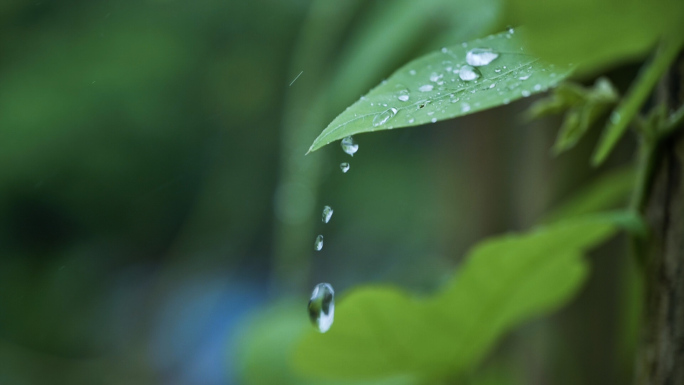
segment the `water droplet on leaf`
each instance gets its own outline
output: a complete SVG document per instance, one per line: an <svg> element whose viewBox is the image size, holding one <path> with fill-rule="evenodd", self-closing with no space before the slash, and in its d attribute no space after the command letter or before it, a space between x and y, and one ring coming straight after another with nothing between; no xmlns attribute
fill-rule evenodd
<svg viewBox="0 0 684 385"><path fill-rule="evenodd" d="M461 80L466 81L472 81L479 78L481 76L480 75L479 71L475 68L469 65L465 65L459 69L459 76Z"/></svg>
<svg viewBox="0 0 684 385"><path fill-rule="evenodd" d="M395 108L391 108L375 116L373 120L373 126L377 127L382 125L386 123L388 121L395 116L398 110ZM358 144L356 147L358 148Z"/></svg>
<svg viewBox="0 0 684 385"><path fill-rule="evenodd" d="M345 162L340 164L340 168L344 174L345 173L350 169L350 164Z"/></svg>
<svg viewBox="0 0 684 385"><path fill-rule="evenodd" d="M469 65L474 66L483 66L487 65L497 58L499 54L490 49L478 48L474 48L469 51L466 55L466 61Z"/></svg>
<svg viewBox="0 0 684 385"><path fill-rule="evenodd" d="M427 84L419 87L419 91L424 92L428 92L433 90L434 86L430 84Z"/></svg>
<svg viewBox="0 0 684 385"><path fill-rule="evenodd" d="M358 151L358 144L355 143L352 137L353 136L348 136L341 140L341 146L344 152L352 156ZM388 117L385 121L389 119ZM377 115L376 118L377 120Z"/></svg>
<svg viewBox="0 0 684 385"><path fill-rule="evenodd" d="M308 311L311 322L319 332L324 333L328 331L333 323L334 319L334 291L331 285L327 283L321 283L315 286L308 303Z"/></svg>
<svg viewBox="0 0 684 385"><path fill-rule="evenodd" d="M399 93L398 100L405 102L409 100L409 94L407 90L400 90Z"/></svg>

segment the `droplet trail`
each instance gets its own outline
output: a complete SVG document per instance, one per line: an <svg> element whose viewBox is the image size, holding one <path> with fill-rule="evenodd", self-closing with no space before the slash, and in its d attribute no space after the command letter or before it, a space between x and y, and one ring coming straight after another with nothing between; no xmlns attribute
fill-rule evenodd
<svg viewBox="0 0 684 385"><path fill-rule="evenodd" d="M352 156L358 151L359 146L354 141L352 137L353 136L348 136L341 140L341 146L344 152Z"/></svg>
<svg viewBox="0 0 684 385"><path fill-rule="evenodd" d="M325 205L322 214L322 219L323 223L328 223L330 220L333 214L333 209L329 206Z"/></svg>
<svg viewBox="0 0 684 385"><path fill-rule="evenodd" d="M322 250L323 246L323 235L318 235L315 240L314 246L316 251L318 251Z"/></svg>
<svg viewBox="0 0 684 385"><path fill-rule="evenodd" d="M324 333L330 329L334 320L334 291L331 285L327 283L320 283L315 286L308 303L308 311L310 320L319 332Z"/></svg>

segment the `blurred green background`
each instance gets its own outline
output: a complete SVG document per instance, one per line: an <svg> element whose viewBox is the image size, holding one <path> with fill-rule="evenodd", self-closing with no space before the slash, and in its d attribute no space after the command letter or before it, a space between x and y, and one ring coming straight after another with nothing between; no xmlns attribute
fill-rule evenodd
<svg viewBox="0 0 684 385"><path fill-rule="evenodd" d="M587 163L598 134L593 131L574 151L553 159L550 149L561 121L556 118L527 122L522 114L532 101L527 100L460 119L417 128L356 137L361 149L352 159L335 144L304 157L307 147L333 117L408 60L436 48L499 31L512 23L500 1L346 1L88 0L34 1L3 0L0 9L0 384L309 384L290 369L287 354L296 336L310 326L305 307L313 284L329 281L339 294L360 283L392 283L418 293L429 293L452 275L465 251L481 238L506 231L526 229L538 222L551 208L600 175L625 165L633 146L624 142L606 167L592 171ZM549 318L533 322L504 340L481 368L474 370L472 384L603 384L627 382L630 375L634 304L625 295L628 261L619 240L596 251L591 280L569 307ZM623 92L638 67L638 60L616 64L608 75ZM319 222L322 205L331 205L335 212L328 226ZM313 240L318 233L326 236L323 252L313 252ZM352 170L343 175L337 165L349 160Z"/></svg>

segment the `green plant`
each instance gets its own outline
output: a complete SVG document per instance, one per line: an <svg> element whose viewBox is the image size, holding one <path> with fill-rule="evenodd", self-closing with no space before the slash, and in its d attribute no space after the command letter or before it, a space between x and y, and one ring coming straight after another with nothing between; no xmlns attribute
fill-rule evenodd
<svg viewBox="0 0 684 385"><path fill-rule="evenodd" d="M562 306L578 291L587 274L587 263L581 254L625 229L633 242L636 258L645 263L649 257L645 250L655 242L642 219L663 143L681 126L684 108L656 100L648 110L647 100L681 52L684 36L679 23L684 12L684 3L669 0L627 2L586 0L549 2L516 0L504 6L520 28L449 46L409 62L335 118L312 143L309 153L350 135L428 124L485 110L552 89L552 96L537 103L531 110L533 117L546 113L567 113L554 148L556 155L571 148L594 126L605 120L606 126L590 163L601 166L630 125L636 127L641 152L636 178L630 170L613 175L547 217L545 224L525 234L507 235L487 240L472 249L461 268L444 289L428 297L417 297L392 287L357 287L341 299L335 325L327 334L305 333L295 348L294 365L303 374L324 380L370 381L398 378L409 383L442 383L461 380L485 355L502 334L524 321ZM571 77L595 78L615 63L643 57L653 50L653 54L622 99L609 81L601 78L588 90L574 83L564 82ZM483 65L468 68L465 57L475 49L489 56ZM628 192L632 193L632 204L617 212L606 210ZM428 6L448 8L449 2L433 2ZM582 19L581 29L574 21Z"/></svg>

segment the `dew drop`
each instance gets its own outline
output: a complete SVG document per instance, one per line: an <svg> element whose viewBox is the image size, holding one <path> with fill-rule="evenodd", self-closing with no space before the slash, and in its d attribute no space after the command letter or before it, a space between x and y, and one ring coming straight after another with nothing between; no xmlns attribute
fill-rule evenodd
<svg viewBox="0 0 684 385"><path fill-rule="evenodd" d="M424 92L428 92L433 90L434 86L430 84L427 84L419 87L419 91Z"/></svg>
<svg viewBox="0 0 684 385"><path fill-rule="evenodd" d="M348 136L341 140L341 146L344 152L352 156L358 151L359 146L354 141L352 137L353 136Z"/></svg>
<svg viewBox="0 0 684 385"><path fill-rule="evenodd" d="M490 89L495 88L496 84L497 83L494 83L489 86Z"/></svg>
<svg viewBox="0 0 684 385"><path fill-rule="evenodd" d="M521 93L522 96L525 97L529 97L531 93L529 92L531 91L526 90L522 90Z"/></svg>
<svg viewBox="0 0 684 385"><path fill-rule="evenodd" d="M310 320L319 332L324 333L329 330L334 320L334 291L331 285L327 283L320 283L315 286L308 303L308 311Z"/></svg>
<svg viewBox="0 0 684 385"><path fill-rule="evenodd" d="M443 76L443 75L438 74L434 72L430 75L430 81L434 82L438 82Z"/></svg>
<svg viewBox="0 0 684 385"><path fill-rule="evenodd" d="M315 240L314 247L315 245L315 250L318 251L322 250L323 246L323 235L318 235Z"/></svg>
<svg viewBox="0 0 684 385"><path fill-rule="evenodd" d="M465 65L459 69L459 76L461 80L466 81L472 81L479 78L481 76L480 75L479 71L475 68L469 65Z"/></svg>
<svg viewBox="0 0 684 385"><path fill-rule="evenodd" d="M375 116L373 120L373 126L376 127L383 125L396 115L397 111L399 111L395 108L390 108ZM355 150L349 155L353 155L354 154L352 153L357 151ZM356 145L356 146L358 150L358 145Z"/></svg>
<svg viewBox="0 0 684 385"><path fill-rule="evenodd" d="M467 112L470 111L471 107L469 104L465 103L464 103L461 108L462 113L463 112Z"/></svg>
<svg viewBox="0 0 684 385"><path fill-rule="evenodd" d="M437 122L437 118L432 118L431 121L432 123L436 123Z"/></svg>
<svg viewBox="0 0 684 385"><path fill-rule="evenodd" d="M412 69L412 70L409 71L409 74L412 75L416 75L416 71Z"/></svg>
<svg viewBox="0 0 684 385"><path fill-rule="evenodd" d="M322 219L323 223L328 223L330 220L333 214L333 209L329 206L325 205L322 214Z"/></svg>
<svg viewBox="0 0 684 385"><path fill-rule="evenodd" d="M343 173L347 173L347 170L348 172L350 168L350 164L346 162L344 162L340 164L340 168Z"/></svg>
<svg viewBox="0 0 684 385"><path fill-rule="evenodd" d="M398 100L405 102L409 100L409 94L407 90L400 90L399 93Z"/></svg>
<svg viewBox="0 0 684 385"><path fill-rule="evenodd" d="M499 54L490 49L478 48L474 48L469 51L466 55L466 61L469 65L474 66L484 66L489 64L499 56Z"/></svg>
<svg viewBox="0 0 684 385"><path fill-rule="evenodd" d="M519 80L523 80L523 81L528 79L530 76L529 74L524 76L519 77Z"/></svg>

